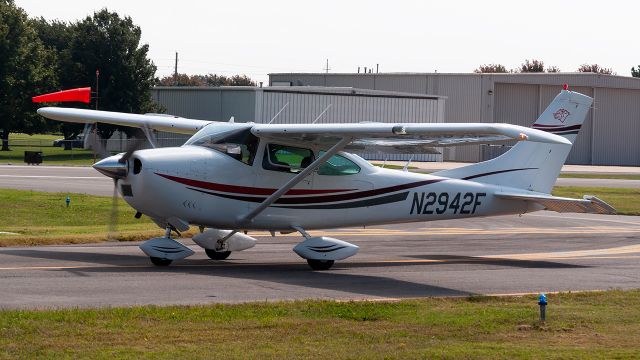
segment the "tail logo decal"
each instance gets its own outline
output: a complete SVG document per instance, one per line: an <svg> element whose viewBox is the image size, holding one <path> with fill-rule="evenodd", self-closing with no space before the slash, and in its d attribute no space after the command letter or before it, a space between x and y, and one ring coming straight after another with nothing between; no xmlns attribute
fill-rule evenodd
<svg viewBox="0 0 640 360"><path fill-rule="evenodd" d="M554 118L562 123L564 123L564 122L570 114L570 112L565 109L561 108L553 114Z"/></svg>

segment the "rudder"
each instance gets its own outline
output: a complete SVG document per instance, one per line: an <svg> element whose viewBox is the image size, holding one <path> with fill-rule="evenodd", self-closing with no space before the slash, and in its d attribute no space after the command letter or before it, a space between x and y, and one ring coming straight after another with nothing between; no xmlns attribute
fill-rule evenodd
<svg viewBox="0 0 640 360"><path fill-rule="evenodd" d="M513 148L497 158L460 168L433 173L433 175L475 181L483 183L498 185L545 193L549 194L571 149L571 145L542 143L527 141L520 141ZM556 97L534 123L533 128L553 133L566 138L573 144L591 106L593 99L580 93L563 90Z"/></svg>

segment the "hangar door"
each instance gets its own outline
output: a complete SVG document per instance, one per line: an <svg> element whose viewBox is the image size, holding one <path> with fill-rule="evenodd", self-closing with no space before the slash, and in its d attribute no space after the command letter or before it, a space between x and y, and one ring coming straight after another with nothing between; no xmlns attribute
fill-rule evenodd
<svg viewBox="0 0 640 360"><path fill-rule="evenodd" d="M561 86L495 83L494 123L506 123L529 127L533 124L538 117L561 90ZM567 159L566 164L591 164L592 111L589 112L580 133ZM509 149L512 144L505 146L483 146L482 159L487 160L500 155ZM589 88L575 88L571 90L592 96L594 92Z"/></svg>
<svg viewBox="0 0 640 360"><path fill-rule="evenodd" d="M537 85L495 83L494 88L494 123L506 123L530 127L534 122L538 115L539 91ZM504 145L497 146L481 145L481 160L484 161L497 157L511 148L515 142Z"/></svg>

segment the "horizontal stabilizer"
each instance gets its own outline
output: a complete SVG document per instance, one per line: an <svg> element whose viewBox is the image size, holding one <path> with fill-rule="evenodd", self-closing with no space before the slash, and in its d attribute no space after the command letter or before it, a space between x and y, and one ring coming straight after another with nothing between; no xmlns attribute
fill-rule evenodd
<svg viewBox="0 0 640 360"><path fill-rule="evenodd" d="M581 199L576 199L560 197L556 197L549 195L526 194L499 192L494 195L499 198L515 200L522 200L538 204L542 206L547 210L563 213L585 213L608 214L612 215L616 214L616 210L605 202L594 196L586 195Z"/></svg>

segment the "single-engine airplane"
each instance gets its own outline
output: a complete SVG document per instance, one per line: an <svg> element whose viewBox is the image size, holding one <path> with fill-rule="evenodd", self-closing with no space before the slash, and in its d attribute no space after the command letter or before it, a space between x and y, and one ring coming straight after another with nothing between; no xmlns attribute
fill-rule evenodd
<svg viewBox="0 0 640 360"><path fill-rule="evenodd" d="M137 211L136 217L146 215L166 231L165 236L146 241L140 247L156 266L164 266L193 254L192 250L172 238L172 232L186 231L192 225L199 225L201 232L192 238L214 260L226 259L232 251L241 251L254 246L256 241L245 232L257 230L286 233L299 232L304 239L292 249L315 270L328 270L336 261L355 255L359 249L356 245L328 237L315 237L306 232L316 229L412 222L525 213L545 209L560 212L616 213L613 208L593 195L575 199L552 196L550 193L592 103L592 98L569 90L565 87L530 128L508 124L488 123L439 123L267 124L203 121L163 115L144 115L66 108L45 107L38 110L39 115L58 121L89 124L102 123L139 128L152 144L152 130L193 135L183 146L129 151L103 159L93 166L96 170L114 179L117 190L128 204ZM454 169L422 174L377 167L349 151L380 151L388 153L438 152L435 148L471 144L503 144L516 140L516 144L504 154L494 159Z"/></svg>

